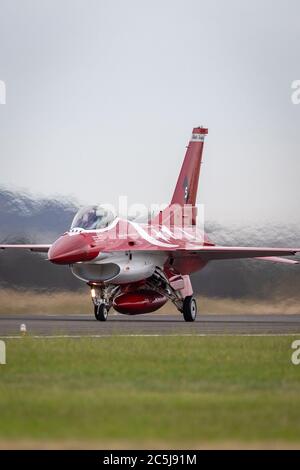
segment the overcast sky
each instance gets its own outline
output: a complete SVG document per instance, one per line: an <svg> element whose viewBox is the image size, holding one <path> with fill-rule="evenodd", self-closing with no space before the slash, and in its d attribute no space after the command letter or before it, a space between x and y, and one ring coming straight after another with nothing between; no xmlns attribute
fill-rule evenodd
<svg viewBox="0 0 300 470"><path fill-rule="evenodd" d="M193 126L208 125L209 134L206 140L198 201L205 204L206 218L221 221L299 221L300 135L300 105L291 104L291 82L300 78L300 2L296 0L223 1L179 0L0 0L0 80L5 81L7 90L6 105L0 105L0 187L26 189L34 194L72 196L82 203L114 202L119 194L128 195L130 202L169 202Z"/></svg>

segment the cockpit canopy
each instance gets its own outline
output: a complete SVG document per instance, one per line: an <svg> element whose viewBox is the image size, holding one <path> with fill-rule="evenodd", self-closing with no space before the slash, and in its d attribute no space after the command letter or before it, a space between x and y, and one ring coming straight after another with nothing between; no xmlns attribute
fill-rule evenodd
<svg viewBox="0 0 300 470"><path fill-rule="evenodd" d="M91 205L84 207L78 211L74 218L71 226L71 230L79 228L87 230L95 230L104 228L111 224L116 218L115 214L104 206Z"/></svg>

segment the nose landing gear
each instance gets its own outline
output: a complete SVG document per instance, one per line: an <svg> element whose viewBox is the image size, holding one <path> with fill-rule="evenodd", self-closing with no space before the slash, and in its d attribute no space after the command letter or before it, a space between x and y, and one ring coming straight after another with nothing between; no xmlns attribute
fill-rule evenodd
<svg viewBox="0 0 300 470"><path fill-rule="evenodd" d="M94 314L97 321L107 321L108 313L112 305L113 299L115 295L117 295L119 288L118 286L103 286L99 285L89 284L91 288L91 294L94 310Z"/></svg>
<svg viewBox="0 0 300 470"><path fill-rule="evenodd" d="M106 321L108 316L109 307L106 304L102 303L103 304L95 305L94 306L94 312L96 320L101 321Z"/></svg>

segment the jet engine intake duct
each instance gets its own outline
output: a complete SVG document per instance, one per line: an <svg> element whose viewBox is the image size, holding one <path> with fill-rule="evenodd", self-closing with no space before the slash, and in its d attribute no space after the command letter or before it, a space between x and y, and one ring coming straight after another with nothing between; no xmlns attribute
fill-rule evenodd
<svg viewBox="0 0 300 470"><path fill-rule="evenodd" d="M72 271L75 276L82 280L92 282L103 282L111 280L115 278L120 272L120 265L113 263L95 264L89 263L77 263L71 266Z"/></svg>

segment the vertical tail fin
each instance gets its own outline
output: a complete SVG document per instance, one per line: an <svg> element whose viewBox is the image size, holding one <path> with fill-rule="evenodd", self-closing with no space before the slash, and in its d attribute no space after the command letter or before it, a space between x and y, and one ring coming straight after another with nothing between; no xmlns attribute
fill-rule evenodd
<svg viewBox="0 0 300 470"><path fill-rule="evenodd" d="M208 134L208 128L198 127L193 129L193 133L188 146L178 179L171 202L171 204L177 204L182 206L185 204L189 204L193 206L196 204L196 200L202 155L205 136Z"/></svg>
<svg viewBox="0 0 300 470"><path fill-rule="evenodd" d="M177 225L179 217L183 226L190 225L196 225L197 211L196 206L195 208L197 193L204 141L205 136L208 134L208 128L198 127L193 129L192 136L190 140L176 185L170 205L148 222L151 224L165 224L169 223L172 227L175 223L175 213L177 216ZM192 209L191 213L185 214L186 205L190 206ZM179 207L179 211L175 209Z"/></svg>

